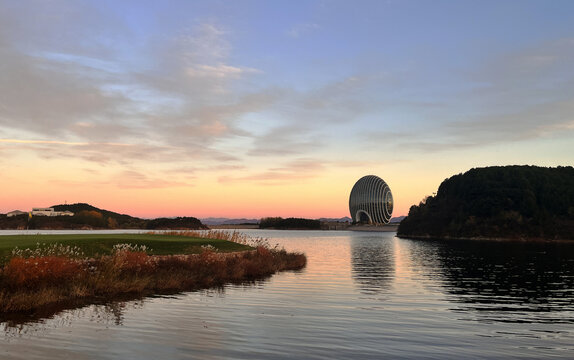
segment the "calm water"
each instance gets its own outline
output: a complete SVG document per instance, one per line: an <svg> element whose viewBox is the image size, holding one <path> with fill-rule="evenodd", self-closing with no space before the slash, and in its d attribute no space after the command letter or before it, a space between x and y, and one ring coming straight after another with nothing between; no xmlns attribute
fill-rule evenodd
<svg viewBox="0 0 574 360"><path fill-rule="evenodd" d="M67 310L46 319L26 323L2 322L0 359L34 359L57 358L87 359L283 359L474 358L574 358L574 244L528 244L517 242L435 242L398 239L391 233L276 231L250 231L247 233L266 237L290 250L304 251L308 257L308 267L302 271L281 273L253 285L229 286L219 290L210 290Z"/></svg>

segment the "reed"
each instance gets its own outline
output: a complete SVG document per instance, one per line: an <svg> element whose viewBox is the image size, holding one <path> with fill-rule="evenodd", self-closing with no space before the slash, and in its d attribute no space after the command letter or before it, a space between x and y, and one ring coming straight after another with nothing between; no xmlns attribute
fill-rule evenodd
<svg viewBox="0 0 574 360"><path fill-rule="evenodd" d="M50 247L50 251L43 252L36 250L32 255L25 251L17 251L0 270L0 313L30 311L54 304L76 301L92 297L111 299L120 294L147 294L166 291L184 291L223 285L230 282L242 282L267 277L278 271L302 269L306 264L306 256L300 253L289 253L284 250L262 245L256 246L254 250L228 253L220 253L205 245L200 254L149 255L145 247L126 244L115 245L112 254L89 258L76 256L79 251L67 249L59 252L54 250L57 246ZM241 234L216 231L210 231L207 236L217 236L243 243L254 242ZM198 233L188 232L189 236L197 237ZM182 231L176 234L182 236Z"/></svg>
<svg viewBox="0 0 574 360"><path fill-rule="evenodd" d="M224 240L253 247L263 246L268 248L271 247L268 241L268 239L260 237L252 237L244 233L236 231L214 230L180 230L176 231L150 232L146 234L153 235L176 236L217 240Z"/></svg>

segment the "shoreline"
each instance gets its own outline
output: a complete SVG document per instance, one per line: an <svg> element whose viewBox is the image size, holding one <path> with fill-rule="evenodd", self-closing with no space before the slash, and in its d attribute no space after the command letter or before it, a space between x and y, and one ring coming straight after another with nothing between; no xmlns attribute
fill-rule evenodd
<svg viewBox="0 0 574 360"><path fill-rule="evenodd" d="M261 246L253 250L225 253L218 253L208 250L200 254L180 255L149 255L139 252L126 252L122 254L92 259L77 260L61 257L43 257L33 259L37 263L45 263L51 269L59 268L60 274L53 270L43 277L39 277L32 273L26 259L21 259L4 267L2 271L0 298L0 318L11 315L40 313L44 309L65 307L69 304L87 303L101 301L111 301L119 297L132 296L141 297L155 294L183 292L222 286L227 283L243 283L267 278L278 272L303 269L306 265L306 258L304 254L287 252L283 250L270 250Z"/></svg>
<svg viewBox="0 0 574 360"><path fill-rule="evenodd" d="M490 241L497 242L495 241L503 242L507 241L522 242L539 242L537 243L546 242L574 242L574 239L562 239L538 238L528 238L522 237L518 238L500 237L452 237L448 236L444 237L435 237L428 235L403 235L405 234L398 235L397 233L397 237L403 239L421 240L442 241Z"/></svg>
<svg viewBox="0 0 574 360"><path fill-rule="evenodd" d="M209 225L210 229L218 230L221 229L236 229L241 230L245 229L258 230L285 230L294 231L292 230L301 231L353 231L376 232L396 232L398 228L398 224L388 224L379 226L375 225L355 225L333 226L329 228L319 229L290 228L288 229L268 228L260 229L258 224L254 224L232 225L226 224L221 225Z"/></svg>
<svg viewBox="0 0 574 360"><path fill-rule="evenodd" d="M391 224L388 224L380 226L370 225L352 225L345 229L346 230L353 231L374 232L396 232L398 228L398 225Z"/></svg>
<svg viewBox="0 0 574 360"><path fill-rule="evenodd" d="M46 307L56 308L68 304L107 300L126 295L143 296L166 292L180 292L221 286L227 283L240 283L266 278L280 271L303 269L308 261L303 253L287 251L270 247L264 238L251 238L236 232L213 231L209 233L180 232L156 234L92 235L18 235L4 238L5 258L0 267L0 316L13 313L34 313ZM32 243L36 243L36 248L23 248ZM15 240L21 248L14 248Z"/></svg>

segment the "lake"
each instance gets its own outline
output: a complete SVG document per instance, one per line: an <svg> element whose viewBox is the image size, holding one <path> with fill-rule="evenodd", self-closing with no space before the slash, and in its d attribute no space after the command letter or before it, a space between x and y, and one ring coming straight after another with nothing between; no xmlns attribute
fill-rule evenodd
<svg viewBox="0 0 574 360"><path fill-rule="evenodd" d="M245 232L254 236L265 237L289 250L306 252L309 265L302 271L280 273L256 283L128 301L94 305L62 311L48 318L25 321L2 321L0 359L7 359L279 359L391 359L530 358L535 359L555 357L574 358L574 243L540 243L477 241L429 241L400 239L389 233L337 231L274 231L250 230Z"/></svg>

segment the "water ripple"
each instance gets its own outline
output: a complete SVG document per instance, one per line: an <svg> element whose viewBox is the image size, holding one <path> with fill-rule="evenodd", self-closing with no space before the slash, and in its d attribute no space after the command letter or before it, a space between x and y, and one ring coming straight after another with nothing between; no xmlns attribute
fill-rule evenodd
<svg viewBox="0 0 574 360"><path fill-rule="evenodd" d="M3 321L2 359L35 359L58 358L91 359L195 359L332 359L415 358L419 359L502 358L570 358L574 347L574 244L536 244L492 242L435 242L399 239L388 233L265 231L254 234L266 237L290 250L303 251L308 255L308 267L302 271L278 274L265 281L173 295L148 297L140 300L99 304L64 311L50 317L29 321Z"/></svg>

